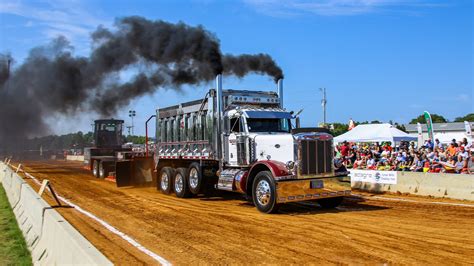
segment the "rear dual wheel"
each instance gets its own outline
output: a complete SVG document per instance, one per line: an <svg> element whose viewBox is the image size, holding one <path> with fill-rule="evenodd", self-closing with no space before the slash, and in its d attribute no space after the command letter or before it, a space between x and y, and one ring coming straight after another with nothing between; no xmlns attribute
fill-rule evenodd
<svg viewBox="0 0 474 266"><path fill-rule="evenodd" d="M189 188L188 181L188 168L179 168L175 169L171 167L163 167L160 172L160 175L158 181L158 188L162 193L167 194L174 192L177 197L182 198L190 197L192 194Z"/></svg>
<svg viewBox="0 0 474 266"><path fill-rule="evenodd" d="M174 183L173 181L175 195L180 198L186 198L191 196L192 194L189 188L188 173L188 169L186 168L177 168L177 169L174 176Z"/></svg>
<svg viewBox="0 0 474 266"><path fill-rule="evenodd" d="M160 176L159 176L157 184L158 184L158 188L162 193L166 194L170 194L172 189L172 179L174 176L174 169L170 167L163 167L160 172Z"/></svg>
<svg viewBox="0 0 474 266"><path fill-rule="evenodd" d="M203 187L204 187L202 174L201 167L199 163L192 163L188 169L188 179L189 189L192 193L196 195L202 193Z"/></svg>

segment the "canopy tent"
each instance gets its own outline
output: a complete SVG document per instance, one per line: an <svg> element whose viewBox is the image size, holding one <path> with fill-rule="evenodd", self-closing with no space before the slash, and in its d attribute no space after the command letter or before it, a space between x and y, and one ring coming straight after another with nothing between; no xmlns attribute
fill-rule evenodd
<svg viewBox="0 0 474 266"><path fill-rule="evenodd" d="M393 145L395 142L406 141L416 141L418 137L413 137L389 124L366 124L362 125L359 125L344 134L341 135L334 138L334 142L338 143L346 141L351 142L383 142L390 141Z"/></svg>

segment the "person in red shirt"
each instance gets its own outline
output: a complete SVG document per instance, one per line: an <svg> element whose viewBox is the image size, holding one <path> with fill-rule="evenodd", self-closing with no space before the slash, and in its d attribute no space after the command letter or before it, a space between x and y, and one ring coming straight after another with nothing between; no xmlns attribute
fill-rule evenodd
<svg viewBox="0 0 474 266"><path fill-rule="evenodd" d="M346 140L345 142L344 140L343 144L340 149L342 157L345 159L349 154L350 147L349 146Z"/></svg>
<svg viewBox="0 0 474 266"><path fill-rule="evenodd" d="M388 144L390 143L386 142L383 148L391 153L392 151L392 147Z"/></svg>

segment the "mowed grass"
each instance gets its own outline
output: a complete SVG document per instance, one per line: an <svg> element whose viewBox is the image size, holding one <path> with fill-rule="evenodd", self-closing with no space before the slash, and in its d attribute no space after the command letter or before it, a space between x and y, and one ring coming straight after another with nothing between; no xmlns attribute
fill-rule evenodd
<svg viewBox="0 0 474 266"><path fill-rule="evenodd" d="M31 257L22 234L19 228L12 210L10 206L3 186L0 183L0 265L32 265Z"/></svg>

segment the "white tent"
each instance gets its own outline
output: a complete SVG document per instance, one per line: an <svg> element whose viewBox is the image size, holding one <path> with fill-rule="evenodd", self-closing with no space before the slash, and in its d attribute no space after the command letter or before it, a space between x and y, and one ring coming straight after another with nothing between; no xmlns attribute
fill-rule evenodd
<svg viewBox="0 0 474 266"><path fill-rule="evenodd" d="M406 141L416 141L418 137L413 137L389 124L362 124L364 125L359 125L344 134L341 135L334 138L334 142L338 143L346 141L351 142L383 142L390 141L393 145L395 142Z"/></svg>

